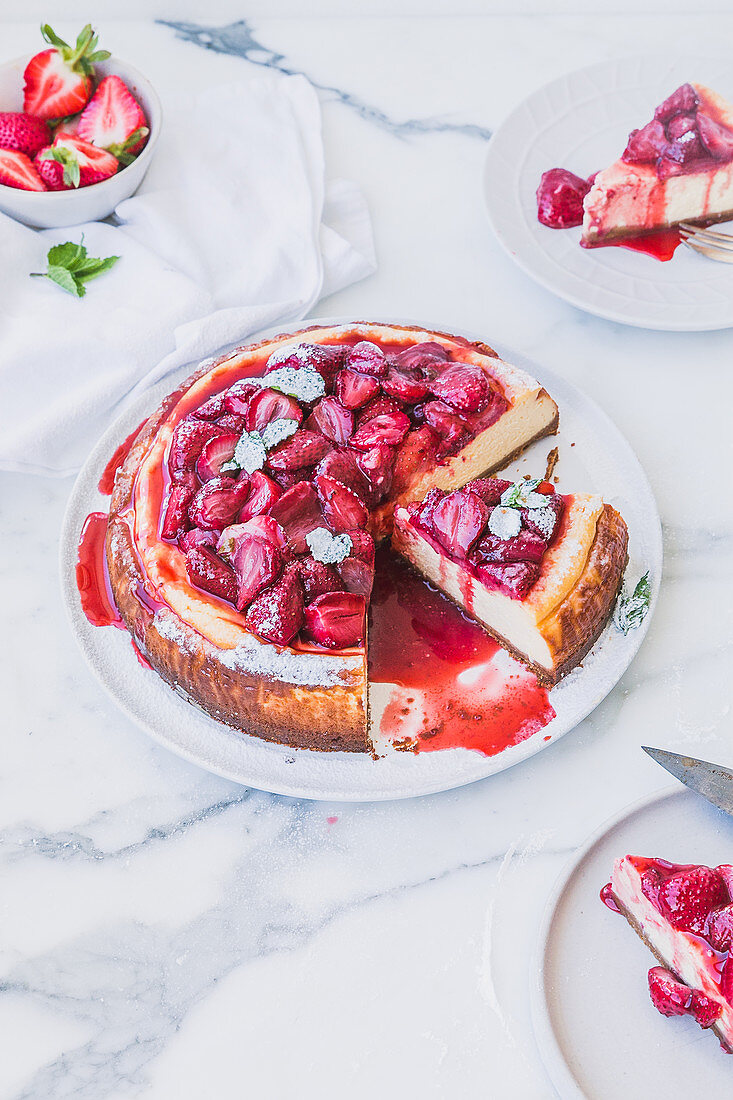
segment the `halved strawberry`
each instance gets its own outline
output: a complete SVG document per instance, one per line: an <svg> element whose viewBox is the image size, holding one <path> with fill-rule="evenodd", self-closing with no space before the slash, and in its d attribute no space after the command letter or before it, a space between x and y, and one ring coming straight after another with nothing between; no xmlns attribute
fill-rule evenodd
<svg viewBox="0 0 733 1100"><path fill-rule="evenodd" d="M666 122L678 113L691 113L695 111L699 103L697 92L691 84L687 83L680 86L655 109L654 118Z"/></svg>
<svg viewBox="0 0 733 1100"><path fill-rule="evenodd" d="M199 419L215 421L221 416L225 414L226 410L224 403L225 393L219 393L209 399L195 411L194 416Z"/></svg>
<svg viewBox="0 0 733 1100"><path fill-rule="evenodd" d="M353 545L349 556L362 560L372 567L374 565L375 557L375 545L374 540L368 532L361 530L354 529L347 532Z"/></svg>
<svg viewBox="0 0 733 1100"><path fill-rule="evenodd" d="M336 395L343 406L352 410L362 407L379 393L379 382L368 375L359 374L347 369L340 371L336 378Z"/></svg>
<svg viewBox="0 0 733 1100"><path fill-rule="evenodd" d="M343 649L358 645L364 638L366 603L363 596L347 592L337 592L320 595L305 610L304 632L318 644L327 648Z"/></svg>
<svg viewBox="0 0 733 1100"><path fill-rule="evenodd" d="M119 166L117 159L110 153L72 135L63 134L56 137L52 145L44 148L36 156L34 161L36 168L44 181L51 190L61 190L87 186L103 181L116 173Z"/></svg>
<svg viewBox="0 0 733 1100"><path fill-rule="evenodd" d="M394 412L377 416L369 420L357 430L350 440L350 446L356 449L365 451L382 444L390 446L400 446L411 426L409 418L404 412Z"/></svg>
<svg viewBox="0 0 733 1100"><path fill-rule="evenodd" d="M271 585L279 576L282 571L283 559L280 550L270 542L253 536L245 536L237 540L230 560L238 581L236 605L239 610L244 610L260 592Z"/></svg>
<svg viewBox="0 0 733 1100"><path fill-rule="evenodd" d="M399 402L394 398L381 394L363 407L359 413L357 423L357 428L361 428L364 424L378 416L394 413L401 413L403 410Z"/></svg>
<svg viewBox="0 0 733 1100"><path fill-rule="evenodd" d="M272 506L270 516L278 522L285 532L293 552L297 554L305 553L308 549L305 536L314 530L324 525L323 515L317 493L310 483L303 481L295 485L284 493Z"/></svg>
<svg viewBox="0 0 733 1100"><path fill-rule="evenodd" d="M512 598L523 599L538 579L540 571L540 564L525 561L510 563L486 563L477 567L476 571L480 580L487 588L504 592Z"/></svg>
<svg viewBox="0 0 733 1100"><path fill-rule="evenodd" d="M41 28L43 38L53 47L37 54L28 62L24 74L24 109L27 113L47 119L57 119L76 114L86 105L92 92L93 85L94 63L109 58L109 51L97 50L98 39L91 25L87 24L80 33L74 46L70 46L56 35L49 25L45 23Z"/></svg>
<svg viewBox="0 0 733 1100"><path fill-rule="evenodd" d="M129 164L145 145L149 132L146 116L129 89L118 75L109 75L101 80L81 115L78 126L78 134L83 140L108 150L123 164Z"/></svg>
<svg viewBox="0 0 733 1100"><path fill-rule="evenodd" d="M302 343L300 344L287 346L273 353L268 360L265 373L284 367L290 367L297 369L304 367L308 367L318 372L323 378L327 386L331 386L336 374L343 364L347 348L343 345L325 345Z"/></svg>
<svg viewBox="0 0 733 1100"><path fill-rule="evenodd" d="M712 119L701 113L697 114L697 126L700 139L706 151L717 160L726 161L733 159L733 132L717 123Z"/></svg>
<svg viewBox="0 0 733 1100"><path fill-rule="evenodd" d="M207 547L215 548L219 538L220 532L216 530L206 530L198 528L194 528L181 534L178 539L179 548L185 553L194 548Z"/></svg>
<svg viewBox="0 0 733 1100"><path fill-rule="evenodd" d="M432 468L440 447L440 441L432 427L424 425L409 432L402 444L398 449L392 480L392 490L394 494L400 494L413 484L420 474Z"/></svg>
<svg viewBox="0 0 733 1100"><path fill-rule="evenodd" d="M731 900L724 880L716 870L703 866L696 866L679 871L665 879L659 887L659 905L662 913L676 929L694 933L700 936L704 934L706 922L712 910L728 904Z"/></svg>
<svg viewBox="0 0 733 1100"><path fill-rule="evenodd" d="M733 903L711 911L708 920L706 937L711 945L716 951L723 952L730 951L733 941Z"/></svg>
<svg viewBox="0 0 733 1100"><path fill-rule="evenodd" d="M275 502L281 495L281 489L276 483L260 471L254 471L250 477L250 494L239 514L239 522L244 523L256 516L268 513Z"/></svg>
<svg viewBox="0 0 733 1100"><path fill-rule="evenodd" d="M442 441L440 449L441 455L457 451L468 435L466 426L456 411L442 401L432 401L425 404L424 409L425 421L438 433Z"/></svg>
<svg viewBox="0 0 733 1100"><path fill-rule="evenodd" d="M369 341L358 341L349 351L346 358L346 364L348 368L359 373L379 377L385 376L388 368L386 357L379 346Z"/></svg>
<svg viewBox="0 0 733 1100"><path fill-rule="evenodd" d="M386 377L382 379L381 386L384 393L409 404L415 404L423 400L429 393L428 384L423 380L411 377L395 368L391 368Z"/></svg>
<svg viewBox="0 0 733 1100"><path fill-rule="evenodd" d="M232 603L236 601L237 587L236 577L232 569L222 561L211 548L204 546L194 546L186 552L186 567L189 578L194 584L208 592Z"/></svg>
<svg viewBox="0 0 733 1100"><path fill-rule="evenodd" d="M19 189L31 191L46 191L47 187L29 157L23 153L4 149L0 149L0 184Z"/></svg>
<svg viewBox="0 0 733 1100"><path fill-rule="evenodd" d="M339 591L343 590L343 585L341 580L333 567L317 561L311 558L303 558L298 561L297 566L303 587L306 603L310 602L317 597L326 593Z"/></svg>
<svg viewBox="0 0 733 1100"><path fill-rule="evenodd" d="M721 993L729 1004L733 1005L733 956L729 953L728 957L725 962L721 974Z"/></svg>
<svg viewBox="0 0 733 1100"><path fill-rule="evenodd" d="M478 496L463 490L448 493L434 509L432 515L432 523L438 539L452 554L459 558L465 558L473 545L478 540L485 527L489 516L488 508Z"/></svg>
<svg viewBox="0 0 733 1100"><path fill-rule="evenodd" d="M218 418L216 422L223 431L236 432L241 435L245 427L245 416L232 413L226 413Z"/></svg>
<svg viewBox="0 0 733 1100"><path fill-rule="evenodd" d="M512 482L499 478L480 478L472 481L466 489L477 495L488 505L492 507L499 504L501 497L506 490L511 487Z"/></svg>
<svg viewBox="0 0 733 1100"><path fill-rule="evenodd" d="M246 474L242 473L237 481L227 477L217 477L209 481L198 490L188 509L188 516L192 526L207 529L223 529L233 523L249 493L249 480Z"/></svg>
<svg viewBox="0 0 733 1100"><path fill-rule="evenodd" d="M345 444L353 433L354 427L354 417L352 412L345 408L334 396L324 396L315 406L309 419L308 425L328 439L338 444Z"/></svg>
<svg viewBox="0 0 733 1100"><path fill-rule="evenodd" d="M450 366L430 383L430 390L438 398L459 411L473 413L482 411L490 401L491 388L486 375L480 368L456 364Z"/></svg>
<svg viewBox="0 0 733 1100"><path fill-rule="evenodd" d="M303 623L303 590L301 582L295 570L287 570L276 584L264 590L250 605L245 621L248 628L266 640L279 645L287 645L299 631Z"/></svg>
<svg viewBox="0 0 733 1100"><path fill-rule="evenodd" d="M407 348L394 357L392 361L397 368L403 371L408 370L417 370L426 378L432 378L443 368L443 364L448 360L449 356L445 348L436 342L426 341Z"/></svg>
<svg viewBox="0 0 733 1100"><path fill-rule="evenodd" d="M324 457L331 448L331 442L318 433L299 429L289 440L282 444L268 455L269 466L274 470L294 470L317 463Z"/></svg>
<svg viewBox="0 0 733 1100"><path fill-rule="evenodd" d="M693 990L691 998L690 1011L697 1023L704 1029L711 1027L720 1016L722 1011L720 1004L698 990Z"/></svg>
<svg viewBox="0 0 733 1100"><path fill-rule="evenodd" d="M175 430L171 445L168 463L173 480L179 480L186 471L192 470L206 443L211 439L225 434L223 429L219 425L199 420L192 417L181 421Z"/></svg>
<svg viewBox="0 0 733 1100"><path fill-rule="evenodd" d="M336 566L344 587L347 591L361 596L368 600L371 594L374 580L374 568L358 558L352 557L347 557Z"/></svg>
<svg viewBox="0 0 733 1100"><path fill-rule="evenodd" d="M240 437L235 431L210 438L204 445L196 464L196 474L203 483L221 475L221 466L231 460Z"/></svg>
<svg viewBox="0 0 733 1100"><path fill-rule="evenodd" d="M161 531L162 538L168 540L176 540L188 527L188 509L194 497L198 486L194 475L190 470L181 473L178 483L172 485L166 506Z"/></svg>
<svg viewBox="0 0 733 1100"><path fill-rule="evenodd" d="M240 535L247 535L251 534L270 542L283 552L289 547L287 536L281 525L270 515L258 515L237 526Z"/></svg>
<svg viewBox="0 0 733 1100"><path fill-rule="evenodd" d="M341 482L353 491L364 503L371 499L371 491L369 483L365 475L358 465L356 453L347 449L333 450L322 459L315 471L315 476L325 474Z"/></svg>
<svg viewBox="0 0 733 1100"><path fill-rule="evenodd" d="M338 533L365 526L369 517L367 508L356 494L341 482L326 474L319 474L314 481L323 509L323 514L332 530Z"/></svg>
<svg viewBox="0 0 733 1100"><path fill-rule="evenodd" d="M262 389L249 399L246 415L246 426L248 431L260 431L273 420L282 418L295 420L299 425L303 418L302 410L294 398L271 389Z"/></svg>
<svg viewBox="0 0 733 1100"><path fill-rule="evenodd" d="M0 112L0 149L21 152L32 158L45 146L52 142L50 128L46 120L21 112Z"/></svg>
<svg viewBox="0 0 733 1100"><path fill-rule="evenodd" d="M686 1014L690 1005L691 991L687 986L677 980L669 970L660 966L655 966L648 971L648 981L650 994L652 1002L659 1012L668 1017Z"/></svg>
<svg viewBox="0 0 733 1100"><path fill-rule="evenodd" d="M246 416L247 411L250 399L254 393L258 392L258 388L245 380L240 380L232 385L221 395L223 406L226 412L242 416Z"/></svg>
<svg viewBox="0 0 733 1100"><path fill-rule="evenodd" d="M383 444L379 444L358 455L357 460L360 468L368 479L372 492L372 500L375 504L388 493L391 486L396 457L396 448Z"/></svg>

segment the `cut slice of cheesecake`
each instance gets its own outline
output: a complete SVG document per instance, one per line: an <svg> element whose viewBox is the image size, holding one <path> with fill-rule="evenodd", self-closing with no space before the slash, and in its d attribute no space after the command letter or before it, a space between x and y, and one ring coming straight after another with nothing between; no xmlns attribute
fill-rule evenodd
<svg viewBox="0 0 733 1100"><path fill-rule="evenodd" d="M729 954L733 937L733 867L727 864L714 868L701 865L677 865L664 860L626 855L615 862L610 882L600 895L609 907L618 909L661 963L649 971L649 988L653 1005L666 1016L691 1015L703 1028L713 1028L726 1052L733 1053L733 966Z"/></svg>
<svg viewBox="0 0 733 1100"><path fill-rule="evenodd" d="M475 619L513 655L529 666L543 683L554 684L581 661L601 633L611 613L620 588L627 559L627 528L619 513L595 495L561 496L549 482L521 481L515 484L501 479L484 478L471 481L462 489L447 493L433 489L422 502L396 509L392 545L425 577Z"/></svg>
<svg viewBox="0 0 733 1100"><path fill-rule="evenodd" d="M733 219L733 106L709 88L699 84L684 84L656 108L653 119L640 129L631 132L626 149L615 163L597 173L583 203L582 244L591 246L676 226L681 222L705 223Z"/></svg>

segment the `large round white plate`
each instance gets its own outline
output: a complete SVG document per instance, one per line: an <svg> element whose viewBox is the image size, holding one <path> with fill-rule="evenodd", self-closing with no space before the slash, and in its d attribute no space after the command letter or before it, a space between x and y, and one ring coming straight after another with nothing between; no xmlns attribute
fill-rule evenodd
<svg viewBox="0 0 733 1100"><path fill-rule="evenodd" d="M712 866L730 862L733 851L733 820L694 793L678 786L636 803L600 829L573 859L560 880L547 907L533 968L532 1011L535 1036L547 1071L562 1100L616 1100L620 1097L698 1096L704 1080L706 1097L730 1096L733 1059L722 1052L714 1035L705 1033L691 1018L665 1018L650 1004L646 971L657 962L623 917L610 911L600 900L599 891L609 879L614 859L627 854L664 858L677 863L700 863Z"/></svg>
<svg viewBox="0 0 733 1100"><path fill-rule="evenodd" d="M579 246L580 228L558 231L538 223L535 194L543 171L555 167L567 168L584 178L615 161L624 149L629 131L651 119L655 106L680 84L689 81L707 84L728 99L733 99L733 70L728 59L694 56L674 59L650 56L611 61L575 71L540 88L515 109L492 136L485 167L484 190L490 221L501 245L525 272L559 297L588 312L620 323L660 330L711 330L733 326L733 265L707 260L681 245L670 262L661 262L651 257L619 247L584 249Z"/></svg>
<svg viewBox="0 0 733 1100"><path fill-rule="evenodd" d="M557 400L560 410L560 436L534 444L508 471L543 474L549 449L556 445L560 448L559 489L599 492L624 515L630 534L628 577L635 581L648 568L651 574L652 606L641 627L624 636L610 624L584 663L550 692L556 716L548 725L524 741L491 758L462 748L419 754L393 752L375 761L367 754L327 753L291 749L237 732L215 721L176 695L157 674L140 666L125 631L90 626L82 611L75 579L78 539L85 517L92 511L107 511L109 500L98 493L98 479L115 448L191 370L185 369L140 397L103 436L80 473L69 502L61 539L61 574L64 597L74 633L92 669L123 711L167 748L213 772L267 791L326 800L382 800L415 796L459 786L494 774L536 753L573 728L600 703L620 679L645 637L661 578L662 550L660 521L650 486L631 448L605 414L584 395L560 377L499 348L503 357L531 371Z"/></svg>

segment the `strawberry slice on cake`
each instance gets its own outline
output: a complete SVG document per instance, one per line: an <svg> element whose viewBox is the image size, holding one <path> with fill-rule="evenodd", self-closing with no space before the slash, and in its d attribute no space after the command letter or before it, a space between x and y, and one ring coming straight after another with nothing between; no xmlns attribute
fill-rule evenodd
<svg viewBox="0 0 733 1100"><path fill-rule="evenodd" d="M733 963L730 953L733 942L733 866L679 865L660 859L626 855L615 862L610 882L601 893L602 900L611 908L619 911L655 955L660 965L650 968L648 982L652 1003L665 1016L690 1015L701 1027L715 1031L725 1052L733 1053Z"/></svg>
<svg viewBox="0 0 733 1100"><path fill-rule="evenodd" d="M434 488L422 501L396 509L392 545L425 577L475 619L510 653L529 666L543 683L554 684L581 661L607 624L620 588L627 559L628 532L621 516L598 496L580 494L565 496L558 494L550 483L533 480L511 481L483 477L449 493Z"/></svg>

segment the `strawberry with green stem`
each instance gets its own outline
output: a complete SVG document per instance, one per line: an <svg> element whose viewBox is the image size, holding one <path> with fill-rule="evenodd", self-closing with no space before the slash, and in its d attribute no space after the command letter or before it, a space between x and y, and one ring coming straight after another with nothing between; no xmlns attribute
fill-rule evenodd
<svg viewBox="0 0 733 1100"><path fill-rule="evenodd" d="M51 48L38 53L28 62L25 71L24 109L26 113L46 119L58 119L73 115L82 110L89 100L92 93L95 63L111 57L109 51L97 49L98 39L91 25L87 24L80 33L73 47L58 37L47 23L41 26L42 35Z"/></svg>
<svg viewBox="0 0 733 1100"><path fill-rule="evenodd" d="M149 133L146 117L141 107L125 83L116 75L110 75L101 80L92 98L84 109L79 119L78 134L84 140L109 151L124 165L129 164L142 149Z"/></svg>

